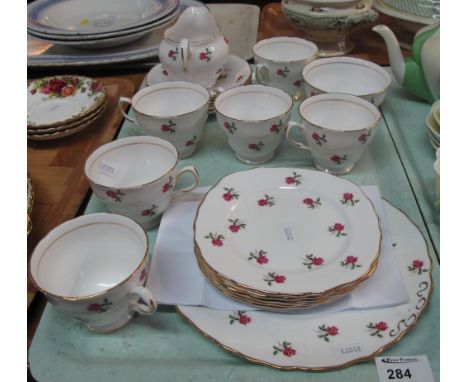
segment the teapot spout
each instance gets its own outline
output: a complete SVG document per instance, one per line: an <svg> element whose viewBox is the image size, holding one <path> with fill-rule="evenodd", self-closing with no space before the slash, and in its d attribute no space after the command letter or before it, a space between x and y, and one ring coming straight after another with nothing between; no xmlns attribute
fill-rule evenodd
<svg viewBox="0 0 468 382"><path fill-rule="evenodd" d="M396 37L392 31L385 25L377 25L372 28L372 30L382 36L386 44L388 52L391 69L396 80L398 84L402 85L404 80L405 74L405 60L401 51Z"/></svg>

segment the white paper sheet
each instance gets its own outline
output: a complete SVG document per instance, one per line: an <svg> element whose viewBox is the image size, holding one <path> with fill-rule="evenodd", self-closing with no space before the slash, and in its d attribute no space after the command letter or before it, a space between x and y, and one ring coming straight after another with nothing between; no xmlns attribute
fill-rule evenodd
<svg viewBox="0 0 468 382"><path fill-rule="evenodd" d="M236 301L225 296L210 284L199 269L193 250L193 223L198 205L210 187L203 187L186 194L177 197L162 218L150 267L147 285L156 300L159 304L176 305L192 305L203 306L223 310L258 310L258 308ZM335 302L304 310L300 312L328 313L350 309L361 309L382 307L400 304L409 301L402 281L397 262L394 256L391 237L388 224L383 207L378 186L366 186L361 188L373 203L380 220L382 235L382 249L378 266L373 276L357 288L349 295Z"/></svg>

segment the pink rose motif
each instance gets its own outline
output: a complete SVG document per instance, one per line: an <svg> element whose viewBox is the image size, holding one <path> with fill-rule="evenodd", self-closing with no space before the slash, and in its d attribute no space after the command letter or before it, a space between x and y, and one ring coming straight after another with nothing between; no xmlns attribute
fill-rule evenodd
<svg viewBox="0 0 468 382"><path fill-rule="evenodd" d="M223 243L221 239L213 239L212 242L213 245L216 246L220 247L223 246Z"/></svg>
<svg viewBox="0 0 468 382"><path fill-rule="evenodd" d="M271 132L277 134L280 132L279 126L275 124L271 126L270 131Z"/></svg>
<svg viewBox="0 0 468 382"><path fill-rule="evenodd" d="M274 281L277 283L284 283L286 279L286 277L281 275L275 275L274 277Z"/></svg>
<svg viewBox="0 0 468 382"><path fill-rule="evenodd" d="M323 258L318 257L314 257L312 260L312 264L318 266L323 264L324 262Z"/></svg>
<svg viewBox="0 0 468 382"><path fill-rule="evenodd" d="M168 72L165 68L162 70L162 74L166 76L168 76Z"/></svg>
<svg viewBox="0 0 468 382"><path fill-rule="evenodd" d="M312 133L312 138L316 141L320 140L320 137L318 133L317 132L313 132L315 133Z"/></svg>
<svg viewBox="0 0 468 382"><path fill-rule="evenodd" d="M339 334L339 330L338 327L334 326L328 326L325 324L323 324L319 326L318 337L323 339L327 342L330 342L330 338Z"/></svg>
<svg viewBox="0 0 468 382"><path fill-rule="evenodd" d="M417 269L422 268L424 264L423 261L419 260L414 260L413 263L413 267Z"/></svg>
<svg viewBox="0 0 468 382"><path fill-rule="evenodd" d="M259 255L261 256L258 256L256 260L258 264L262 265L268 263L268 261L269 261L267 257L263 255Z"/></svg>
<svg viewBox="0 0 468 382"><path fill-rule="evenodd" d="M248 145L249 150L250 149L258 152L261 151L264 145L264 143L260 141L257 144L253 143Z"/></svg>
<svg viewBox="0 0 468 382"><path fill-rule="evenodd" d="M302 84L302 81L300 80L298 80L294 82L294 85L296 88L300 88Z"/></svg>
<svg viewBox="0 0 468 382"><path fill-rule="evenodd" d="M275 356L279 354L282 354L287 357L291 357L295 355L296 354L296 350L290 345L292 345L291 343L287 341L283 341L282 343L278 341L278 345L274 345L273 348L273 355Z"/></svg>
<svg viewBox="0 0 468 382"><path fill-rule="evenodd" d="M358 258L354 256L347 256L345 261L346 261L347 264L355 264L358 260Z"/></svg>
<svg viewBox="0 0 468 382"><path fill-rule="evenodd" d="M115 192L112 190L107 190L106 193L106 195L110 197L115 199L117 196L116 192Z"/></svg>
<svg viewBox="0 0 468 382"><path fill-rule="evenodd" d="M235 233L239 232L240 229L244 229L246 225L245 223L240 222L240 220L238 219L229 219L229 222L233 223L228 227L231 232Z"/></svg>
<svg viewBox="0 0 468 382"><path fill-rule="evenodd" d="M384 331L388 329L388 327L386 323L384 322L379 322L375 324L375 328L380 331Z"/></svg>
<svg viewBox="0 0 468 382"><path fill-rule="evenodd" d="M246 325L251 322L251 318L248 316L244 314L240 314L239 317L239 323L242 325Z"/></svg>
<svg viewBox="0 0 468 382"><path fill-rule="evenodd" d="M344 193L343 196L344 201L349 201L353 200L353 194L351 193Z"/></svg>
<svg viewBox="0 0 468 382"><path fill-rule="evenodd" d="M340 223L335 223L333 227L334 230L338 232L339 232L343 231L345 227Z"/></svg>
<svg viewBox="0 0 468 382"><path fill-rule="evenodd" d="M229 230L234 233L237 233L240 229L240 227L234 224L233 224L229 226Z"/></svg>
<svg viewBox="0 0 468 382"><path fill-rule="evenodd" d="M38 89L33 89L29 92L33 95L36 94L37 90Z"/></svg>
<svg viewBox="0 0 468 382"><path fill-rule="evenodd" d="M286 78L289 72L289 70L286 66L284 69L278 69L276 73L277 75L281 77Z"/></svg>
<svg viewBox="0 0 468 382"><path fill-rule="evenodd" d="M286 279L286 277L282 275L280 275L274 272L270 272L266 275L265 275L263 280L270 286L274 283L282 284L285 283Z"/></svg>
<svg viewBox="0 0 468 382"><path fill-rule="evenodd" d="M291 357L295 355L296 354L296 350L290 347L285 347L283 351L283 354L288 357Z"/></svg>
<svg viewBox="0 0 468 382"><path fill-rule="evenodd" d="M50 94L50 90L51 91L49 87L46 86L41 89L41 93L46 94Z"/></svg>
<svg viewBox="0 0 468 382"><path fill-rule="evenodd" d="M258 205L261 206L266 206L268 203L266 199L261 199L258 201Z"/></svg>
<svg viewBox="0 0 468 382"><path fill-rule="evenodd" d="M292 176L287 176L285 179L285 183L288 184L292 184L296 185L296 186L301 184L302 176L303 175L296 173L294 170L292 173Z"/></svg>
<svg viewBox="0 0 468 382"><path fill-rule="evenodd" d="M303 201L304 204L308 205L312 205L314 202L315 201L311 198L305 198Z"/></svg>
<svg viewBox="0 0 468 382"><path fill-rule="evenodd" d="M232 199L236 199L240 196L239 195L234 189L235 188L224 188L225 192L226 191L222 196L224 200L228 202L232 200Z"/></svg>
<svg viewBox="0 0 468 382"><path fill-rule="evenodd" d="M168 53L168 57L173 58L177 55L177 52L173 50L170 50Z"/></svg>
<svg viewBox="0 0 468 382"><path fill-rule="evenodd" d="M345 236L347 236L347 233L343 232L345 227L343 224L339 223L335 223L333 226L329 226L328 228L328 232L335 234L336 237Z"/></svg>
<svg viewBox="0 0 468 382"><path fill-rule="evenodd" d="M205 52L201 52L199 56L200 60L202 60L202 61L207 59L207 56Z"/></svg>

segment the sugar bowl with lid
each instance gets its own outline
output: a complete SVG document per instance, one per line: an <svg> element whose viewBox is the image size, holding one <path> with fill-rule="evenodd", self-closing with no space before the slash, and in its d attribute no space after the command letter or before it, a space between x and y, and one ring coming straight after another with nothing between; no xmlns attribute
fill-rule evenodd
<svg viewBox="0 0 468 382"><path fill-rule="evenodd" d="M182 80L194 82L209 88L213 86L222 72L229 55L229 47L227 41L220 31L213 16L206 7L189 7L182 14L174 25L166 30L159 48L159 57L162 64L168 73L168 77L172 80Z"/></svg>

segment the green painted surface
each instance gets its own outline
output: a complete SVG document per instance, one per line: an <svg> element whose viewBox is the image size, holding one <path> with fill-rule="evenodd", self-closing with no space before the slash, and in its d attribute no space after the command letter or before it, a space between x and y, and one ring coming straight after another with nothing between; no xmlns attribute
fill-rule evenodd
<svg viewBox="0 0 468 382"><path fill-rule="evenodd" d="M249 363L224 351L197 332L170 308L164 309L149 317L137 317L128 325L115 333L107 334L92 333L48 304L31 346L29 356L32 375L40 381L204 381L327 381L346 380L350 382L376 381L378 377L374 362L367 362L336 371L315 373L280 371ZM388 355L428 355L436 381L439 377L439 267L434 255L433 241L438 249L438 238L435 225L429 225L429 232L425 226L430 207L434 178L432 169L433 151L428 139L422 135L428 105L412 100L402 89L394 88L382 106L385 118L379 127L375 139L350 174L343 177L362 185L379 185L382 196L398 208L403 210L421 230L428 241L431 255L435 261L433 270L434 288L430 304L415 328L396 345L382 354ZM226 137L217 124L212 116L208 123L205 136L198 150L192 157L182 161L179 166L194 164L200 173L201 185L210 185L226 174L251 167L240 163L227 145ZM307 152L292 148L284 139L273 161L264 166L277 166L313 168ZM126 121L120 136L139 135L143 131ZM105 207L93 196L85 213L104 211ZM149 232L152 248L157 233L155 229ZM298 121L296 108L291 119Z"/></svg>

